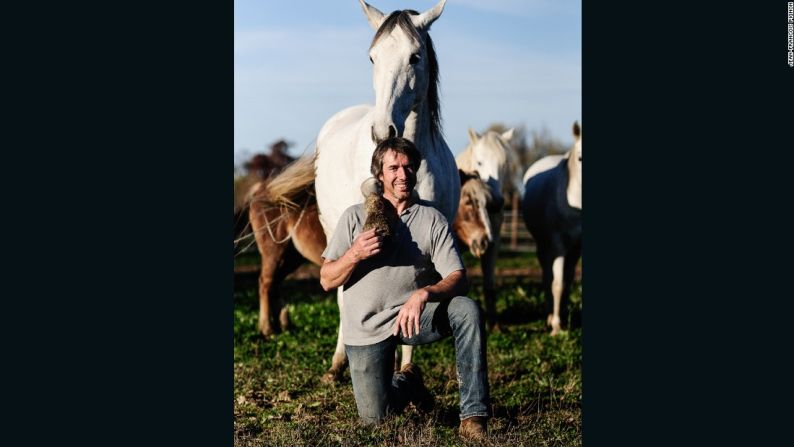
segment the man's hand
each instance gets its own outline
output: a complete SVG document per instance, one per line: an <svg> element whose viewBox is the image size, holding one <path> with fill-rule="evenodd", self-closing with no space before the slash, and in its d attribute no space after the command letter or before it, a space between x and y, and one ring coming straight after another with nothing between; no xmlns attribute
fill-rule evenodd
<svg viewBox="0 0 794 447"><path fill-rule="evenodd" d="M468 290L468 283L464 269L454 271L436 284L424 287L413 292L412 294L399 311L392 335L397 336L400 331L409 338L419 334L420 326L420 318L425 306L428 301L439 302L457 296L462 296L466 294Z"/></svg>
<svg viewBox="0 0 794 447"><path fill-rule="evenodd" d="M349 250L356 263L360 261L368 258L380 252L382 237L377 235L375 229L371 229L359 234L355 239L350 249Z"/></svg>
<svg viewBox="0 0 794 447"><path fill-rule="evenodd" d="M419 334L420 326L420 318L423 310L430 296L429 291L423 288L414 292L404 304L398 314L396 322L393 331L393 336L397 336L399 332L408 338Z"/></svg>
<svg viewBox="0 0 794 447"><path fill-rule="evenodd" d="M343 256L335 260L324 260L320 272L320 282L323 289L327 291L345 284L350 277L357 264L361 261L370 257L380 252L381 243L382 237L377 235L375 229L372 229L361 233L354 239L353 243Z"/></svg>

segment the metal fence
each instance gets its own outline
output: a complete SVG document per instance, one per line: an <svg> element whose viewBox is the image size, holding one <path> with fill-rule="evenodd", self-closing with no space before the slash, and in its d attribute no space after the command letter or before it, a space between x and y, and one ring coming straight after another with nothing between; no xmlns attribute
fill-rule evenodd
<svg viewBox="0 0 794 447"><path fill-rule="evenodd" d="M525 252L526 251L535 251L535 243L524 223L520 208L520 201L519 194L512 194L509 207L506 207L501 229L501 246L502 250L508 249L511 251Z"/></svg>

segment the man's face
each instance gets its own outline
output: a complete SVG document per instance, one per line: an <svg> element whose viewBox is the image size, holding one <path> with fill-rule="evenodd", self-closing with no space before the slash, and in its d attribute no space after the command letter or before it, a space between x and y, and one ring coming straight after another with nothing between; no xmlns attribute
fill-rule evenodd
<svg viewBox="0 0 794 447"><path fill-rule="evenodd" d="M389 149L384 155L382 167L382 173L378 178L383 183L384 191L384 196L390 199L395 199L399 202L407 200L416 184L416 174L407 155L396 153Z"/></svg>

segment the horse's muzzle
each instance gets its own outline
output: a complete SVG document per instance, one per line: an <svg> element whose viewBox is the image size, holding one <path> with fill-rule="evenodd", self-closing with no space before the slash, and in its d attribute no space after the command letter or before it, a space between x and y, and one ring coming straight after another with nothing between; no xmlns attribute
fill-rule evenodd
<svg viewBox="0 0 794 447"><path fill-rule="evenodd" d="M469 247L471 252L476 258L480 258L484 254L488 248L490 241L484 237L473 239L469 241Z"/></svg>

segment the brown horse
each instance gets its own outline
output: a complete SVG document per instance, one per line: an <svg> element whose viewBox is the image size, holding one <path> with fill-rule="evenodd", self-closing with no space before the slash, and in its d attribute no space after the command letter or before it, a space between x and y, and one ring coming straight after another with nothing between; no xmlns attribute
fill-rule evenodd
<svg viewBox="0 0 794 447"><path fill-rule="evenodd" d="M320 256L326 245L326 239L319 219L313 181L296 189L280 180L291 176L277 177L258 182L249 193L249 218L261 259L261 269L259 279L260 312L258 325L261 333L265 336L270 336L278 330L286 330L289 324L287 309L279 293L279 289L283 279L307 260L319 265L321 261ZM300 159L287 167L286 170L302 171L305 163L314 163L313 157ZM273 320L278 314L278 325Z"/></svg>

